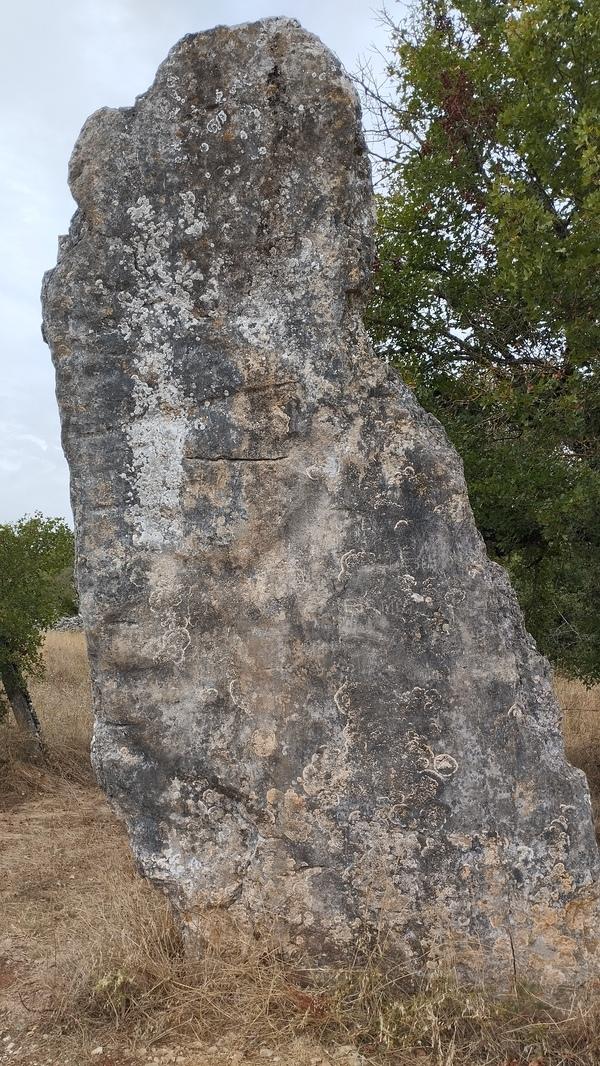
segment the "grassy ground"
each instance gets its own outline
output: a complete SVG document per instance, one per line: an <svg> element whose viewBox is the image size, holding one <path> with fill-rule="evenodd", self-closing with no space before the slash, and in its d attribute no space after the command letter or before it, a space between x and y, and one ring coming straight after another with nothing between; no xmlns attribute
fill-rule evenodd
<svg viewBox="0 0 600 1066"><path fill-rule="evenodd" d="M88 755L91 726L89 683L83 636L76 633L52 633L46 643L47 675L32 688L50 752L46 766L33 764L21 739L8 722L0 728L0 1061L32 1066L179 1062L191 1066L271 1062L286 1066L358 1066L362 1063L432 1066L594 1066L600 1063L600 1013L592 1001L559 1009L522 991L498 1001L481 990L460 990L450 978L419 988L412 978L385 970L376 957L346 973L309 975L284 966L274 945L241 948L225 944L195 964L186 959L164 900L136 874L123 831L94 782ZM600 692L561 682L557 686L564 709L569 757L589 774L597 816L600 812Z"/></svg>

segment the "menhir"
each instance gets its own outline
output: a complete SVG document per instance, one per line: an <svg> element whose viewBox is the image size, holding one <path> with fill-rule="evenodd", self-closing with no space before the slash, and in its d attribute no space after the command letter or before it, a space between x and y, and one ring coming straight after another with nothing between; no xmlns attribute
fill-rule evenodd
<svg viewBox="0 0 600 1066"><path fill-rule="evenodd" d="M528 637L506 576L487 559L469 507L460 462L440 427L371 351L361 320L372 259L373 198L356 94L334 55L291 19L269 20L185 37L162 63L152 87L130 109L98 111L85 125L71 160L70 185L79 208L44 287L45 334L52 349L77 531L79 588L93 676L96 719L93 750L99 779L128 826L133 849L147 876L165 887L188 926L270 928L314 958L353 958L357 944L380 934L387 950L422 968L444 954L471 974L481 967L501 981L516 973L546 985L585 980L596 949L598 860L585 778L566 762L547 667Z"/></svg>

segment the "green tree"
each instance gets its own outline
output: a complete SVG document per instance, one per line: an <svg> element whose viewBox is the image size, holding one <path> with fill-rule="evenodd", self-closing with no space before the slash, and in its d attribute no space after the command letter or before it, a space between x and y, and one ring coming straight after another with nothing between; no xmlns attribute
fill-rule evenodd
<svg viewBox="0 0 600 1066"><path fill-rule="evenodd" d="M366 84L367 97L380 115L388 146L388 194L379 198L378 267L368 324L378 350L399 369L425 406L439 417L462 455L473 508L491 555L509 569L531 629L543 650L562 671L590 682L600 680L600 380L600 0L420 0L406 24L392 26L391 95Z"/></svg>
<svg viewBox="0 0 600 1066"><path fill-rule="evenodd" d="M27 679L42 673L41 647L45 630L62 616L75 612L75 596L72 579L74 550L73 534L64 521L35 514L16 523L0 525L0 675L6 699L20 726L33 735L37 744L41 743L40 727L28 690Z"/></svg>

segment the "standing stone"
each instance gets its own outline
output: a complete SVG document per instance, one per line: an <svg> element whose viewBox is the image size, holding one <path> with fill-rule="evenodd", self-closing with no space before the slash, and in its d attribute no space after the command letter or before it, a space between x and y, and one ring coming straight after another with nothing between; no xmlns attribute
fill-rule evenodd
<svg viewBox="0 0 600 1066"><path fill-rule="evenodd" d="M566 762L548 669L529 638L505 574L487 559L469 507L460 461L436 420L423 412L395 374L373 356L361 320L372 258L373 198L357 98L337 59L289 18L186 36L169 54L150 89L130 109L98 111L85 125L70 163L70 185L79 208L44 287L45 334L53 352L77 533L79 587L93 675L96 721L93 749L99 779L128 826L133 849L147 876L164 886L187 923L233 922L256 930L277 920L282 935L314 957L352 958L358 944L382 931L387 949L416 963L447 952L472 974L480 963L502 980L513 973L549 984L584 979L595 947L597 856L585 777Z"/></svg>

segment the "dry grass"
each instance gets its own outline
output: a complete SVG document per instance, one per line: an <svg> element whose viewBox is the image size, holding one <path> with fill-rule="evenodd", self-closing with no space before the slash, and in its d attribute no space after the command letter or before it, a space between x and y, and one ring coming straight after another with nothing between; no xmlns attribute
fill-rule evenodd
<svg viewBox="0 0 600 1066"><path fill-rule="evenodd" d="M7 809L0 816L0 851L3 874L0 884L0 1019L16 1037L10 1062L94 1064L105 1066L151 1059L160 1046L196 1065L262 1061L270 1048L282 1066L322 1063L391 1063L402 1066L596 1066L600 1061L600 1011L592 1004L579 1002L564 1009L546 1004L525 990L499 999L480 989L461 989L450 975L424 986L372 954L345 972L310 971L285 962L274 943L227 941L200 954L198 962L185 955L165 901L135 871L123 831L94 782L88 760L91 717L84 639L79 633L55 633L47 637L47 678L33 689L51 757L46 768L29 764L10 725L0 726L0 742L11 757L11 771L1 778L0 795ZM599 695L572 684L560 683L570 757L590 773L597 802L600 798L600 779L594 757L600 748L595 707ZM103 1056L91 1054L98 1045Z"/></svg>
<svg viewBox="0 0 600 1066"><path fill-rule="evenodd" d="M568 756L571 762L586 773L590 787L597 836L600 841L600 685L587 689L580 683L557 679L555 688L564 713L564 730Z"/></svg>
<svg viewBox="0 0 600 1066"><path fill-rule="evenodd" d="M59 767L71 776L79 771L90 781L89 749L92 729L91 692L85 638L81 632L52 632L47 635L44 648L46 671L43 681L32 683L31 694L41 722L47 744Z"/></svg>
<svg viewBox="0 0 600 1066"><path fill-rule="evenodd" d="M0 721L0 810L34 793L54 792L58 779L81 785L88 785L94 783L89 754L92 726L91 692L85 639L80 632L49 632L44 645L45 674L43 680L31 682L30 691L40 721L48 751L48 759L43 763L31 758L31 750L27 739L15 728L11 716Z"/></svg>

